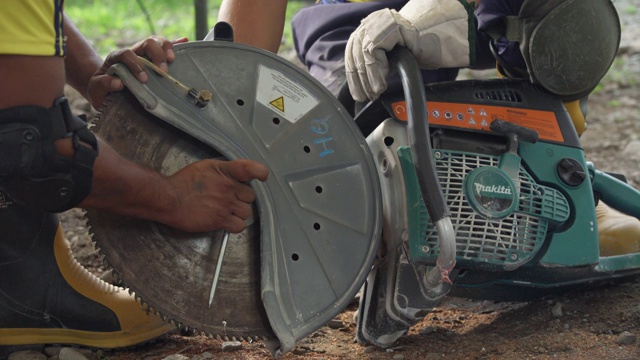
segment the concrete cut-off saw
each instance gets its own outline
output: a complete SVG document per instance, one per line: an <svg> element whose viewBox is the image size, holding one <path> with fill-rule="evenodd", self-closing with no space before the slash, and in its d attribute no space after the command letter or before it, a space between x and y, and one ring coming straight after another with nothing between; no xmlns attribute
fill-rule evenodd
<svg viewBox="0 0 640 360"><path fill-rule="evenodd" d="M143 85L120 63L110 70L122 79L128 89L110 96L93 129L124 157L166 174L173 174L188 164L206 158L253 159L270 167L267 182L250 182L257 195L251 224L241 233L186 233L158 223L96 211L87 211L90 229L100 251L120 279L165 319L195 333L237 340L262 340L275 357L292 350L296 343L341 313L362 288L357 324L357 341L388 348L448 294L473 299L526 300L603 281L640 274L640 253L602 257L599 253L595 203L600 199L632 216L640 216L640 194L619 175L602 173L586 161L575 130L561 101L527 81L503 79L458 81L424 86L415 61L403 48L390 53L392 72L400 78L401 90L391 90L353 115L350 102L335 97L303 69L272 53L233 42L232 30L226 23L218 23L206 40L175 45L176 60L170 64L168 73L149 70L149 81Z"/></svg>

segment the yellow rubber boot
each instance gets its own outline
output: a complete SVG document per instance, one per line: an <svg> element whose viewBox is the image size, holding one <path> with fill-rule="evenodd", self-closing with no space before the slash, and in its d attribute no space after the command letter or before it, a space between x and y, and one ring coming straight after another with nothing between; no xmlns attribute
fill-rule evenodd
<svg viewBox="0 0 640 360"><path fill-rule="evenodd" d="M640 220L622 213L612 208L600 201L596 208L596 216L597 216L600 251L600 256L612 256L640 252Z"/></svg>
<svg viewBox="0 0 640 360"><path fill-rule="evenodd" d="M126 289L108 284L91 274L75 260L67 243L55 215L40 213L14 205L9 209L0 209L0 227L4 231L0 241L0 358L4 349L45 344L63 344L110 349L126 347L148 342L176 328L146 309Z"/></svg>

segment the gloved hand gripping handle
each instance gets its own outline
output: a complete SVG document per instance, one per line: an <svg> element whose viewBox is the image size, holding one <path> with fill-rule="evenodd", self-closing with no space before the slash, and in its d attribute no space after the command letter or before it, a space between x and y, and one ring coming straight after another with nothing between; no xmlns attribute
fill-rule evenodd
<svg viewBox="0 0 640 360"><path fill-rule="evenodd" d="M426 97L421 73L416 61L410 51L403 47L396 47L389 52L390 68L390 74L398 72L402 84L407 108L408 124L408 137L419 185L430 219L436 226L439 238L440 254L438 260L438 264L441 269L441 274L433 274L426 280L436 286L440 281L449 282L448 273L455 265L455 235L450 217L450 213L442 191L433 160L427 114Z"/></svg>
<svg viewBox="0 0 640 360"><path fill-rule="evenodd" d="M431 144L428 123L425 91L420 70L415 60L409 50L403 47L395 47L389 54L391 65L391 71L399 74L406 100L408 123L408 135L420 187L430 218L434 223L442 218L450 216L436 172L435 165L433 161Z"/></svg>

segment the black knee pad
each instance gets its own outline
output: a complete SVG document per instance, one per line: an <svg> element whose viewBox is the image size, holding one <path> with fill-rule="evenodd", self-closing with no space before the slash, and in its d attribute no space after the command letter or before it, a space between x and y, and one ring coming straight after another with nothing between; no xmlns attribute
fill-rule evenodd
<svg viewBox="0 0 640 360"><path fill-rule="evenodd" d="M20 106L0 111L0 189L6 192L15 201L24 205L52 212L61 212L76 206L90 193L93 174L93 165L98 153L97 139L87 127L86 120L71 113L67 99L61 98L55 102L54 106L48 109L36 106ZM55 152L54 141L69 137L72 141L74 153L73 157L63 157Z"/></svg>

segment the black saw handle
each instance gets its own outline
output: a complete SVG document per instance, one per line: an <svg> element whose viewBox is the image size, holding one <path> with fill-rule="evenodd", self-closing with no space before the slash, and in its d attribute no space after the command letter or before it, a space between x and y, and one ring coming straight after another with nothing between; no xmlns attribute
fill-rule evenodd
<svg viewBox="0 0 640 360"><path fill-rule="evenodd" d="M409 143L420 189L430 218L433 223L451 215L442 191L433 159L428 121L425 89L421 71L415 59L408 49L404 47L397 46L388 53L390 72L388 78L397 73L401 81L406 103L408 122L408 133Z"/></svg>

